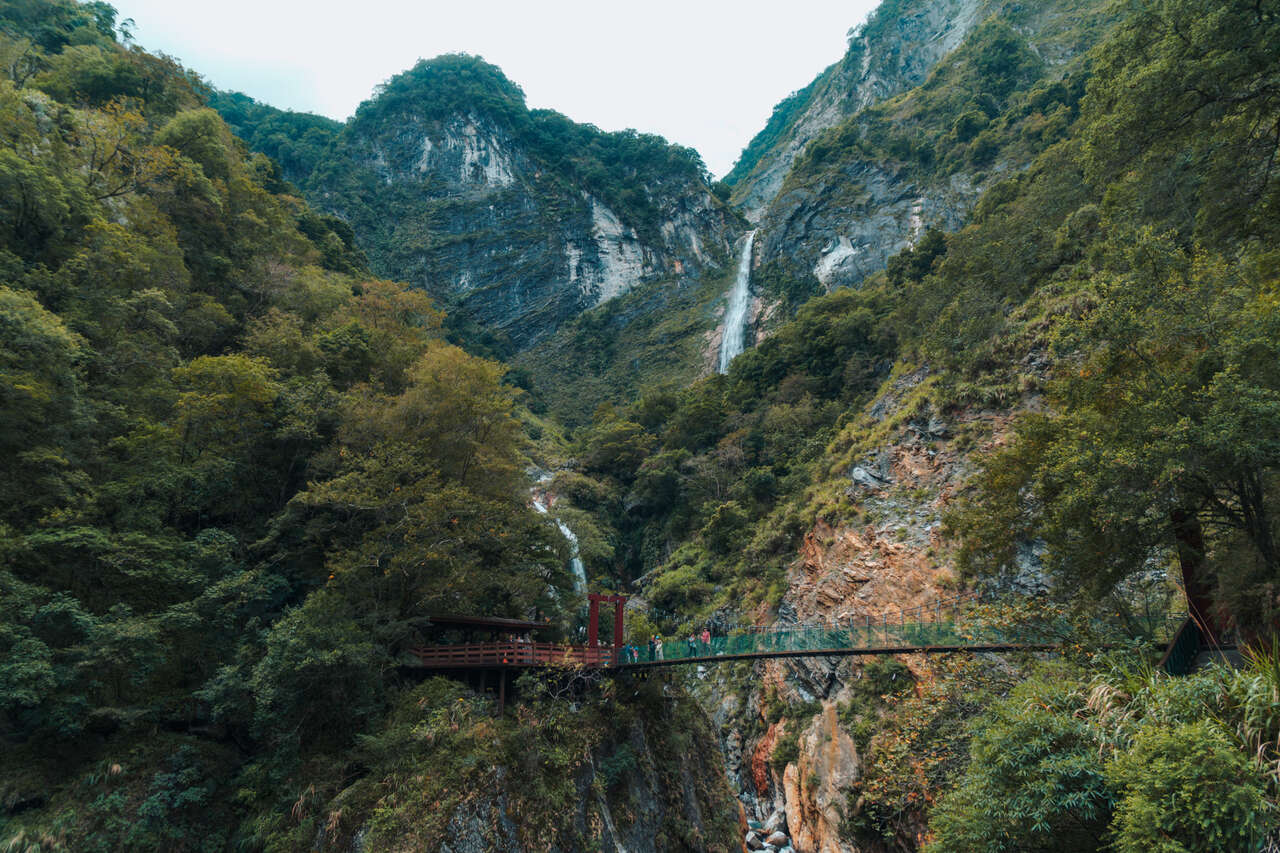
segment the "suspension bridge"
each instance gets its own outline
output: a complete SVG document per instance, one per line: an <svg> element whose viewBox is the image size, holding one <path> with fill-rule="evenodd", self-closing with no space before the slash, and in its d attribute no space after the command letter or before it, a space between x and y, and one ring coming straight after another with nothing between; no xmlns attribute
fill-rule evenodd
<svg viewBox="0 0 1280 853"><path fill-rule="evenodd" d="M1056 649L1069 634L1066 624L1054 618L1010 624L1000 619L983 619L972 611L973 606L985 602L983 595L972 593L914 608L823 623L738 628L712 637L663 638L661 643L630 645L624 642L625 596L589 594L589 622L587 644L535 642L529 639L533 630L547 627L540 623L461 617L435 617L432 621L446 626L464 623L487 629L494 638L479 642L423 644L410 650L418 665L430 669L538 668L560 666L628 670L748 660L819 657L1033 651ZM602 642L599 636L599 605L615 605L612 642Z"/></svg>

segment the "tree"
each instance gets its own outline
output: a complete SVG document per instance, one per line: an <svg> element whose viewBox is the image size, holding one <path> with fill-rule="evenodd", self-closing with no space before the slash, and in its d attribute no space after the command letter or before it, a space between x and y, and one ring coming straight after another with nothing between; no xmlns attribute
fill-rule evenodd
<svg viewBox="0 0 1280 853"><path fill-rule="evenodd" d="M0 286L0 519L13 522L66 501L78 488L74 450L89 425L78 366L83 354L83 340L27 293Z"/></svg>
<svg viewBox="0 0 1280 853"><path fill-rule="evenodd" d="M1024 417L1012 445L987 459L970 513L958 513L955 526L970 538L962 559L969 567L992 570L1008 564L1018 537L1047 539L1051 565L1098 595L1108 591L1124 577L1147 568L1164 553L1177 553L1192 613L1210 629L1219 624L1210 601L1214 581L1209 560L1213 546L1240 535L1266 580L1280 579L1273 506L1276 476L1280 469L1280 305L1276 301L1274 272L1260 259L1231 266L1209 253L1187 256L1167 237L1144 231L1115 253L1105 272L1095 278L1092 306L1060 323L1057 347L1065 358L1060 378L1051 389L1054 413ZM976 504L992 498L984 520Z"/></svg>
<svg viewBox="0 0 1280 853"><path fill-rule="evenodd" d="M981 851L1000 853L1030 850L1072 853L1102 849L1115 796L1105 777L1102 739L1089 720L1073 713L1078 699L1071 684L1030 681L1018 687L1009 698L998 701L974 723L969 768L960 784L942 799L929 826L936 838L926 849L931 853Z"/></svg>
<svg viewBox="0 0 1280 853"><path fill-rule="evenodd" d="M1101 187L1113 182L1112 199L1162 219L1186 233L1192 230L1214 237L1274 234L1277 183L1275 166L1280 146L1275 117L1280 107L1280 17L1273 3L1248 0L1147 0L1133 5L1133 11L1100 51L1084 106L1086 167L1091 180Z"/></svg>

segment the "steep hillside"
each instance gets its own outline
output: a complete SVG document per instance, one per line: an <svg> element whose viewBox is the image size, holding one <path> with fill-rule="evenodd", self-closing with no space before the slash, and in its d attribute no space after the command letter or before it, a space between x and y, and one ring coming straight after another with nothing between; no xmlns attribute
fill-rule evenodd
<svg viewBox="0 0 1280 853"><path fill-rule="evenodd" d="M804 88L778 103L765 127L751 140L724 181L733 187L732 200L754 224L777 194L793 164L811 140L856 112L921 83L933 67L957 46L982 15L982 0L886 0L872 12L867 22L850 33L847 54Z"/></svg>
<svg viewBox="0 0 1280 853"><path fill-rule="evenodd" d="M1066 1L1035 5L988 3L973 9L973 21L960 45L934 66L921 85L855 113L814 138L795 161L778 192L759 219L762 238L757 260L771 277L789 281L789 290L855 285L868 274L884 268L890 256L919 241L929 227L951 232L962 226L983 189L1026 166L1037 153L1062 137L1076 114L1083 88L1085 52L1108 30L1109 18L1098 9Z"/></svg>
<svg viewBox="0 0 1280 853"><path fill-rule="evenodd" d="M574 462L551 486L595 518L594 573L640 591L636 629L681 638L708 625L715 634L799 622L832 626L934 605L965 583L1010 596L1006 607L972 610L967 618L1014 625L1050 614L1074 621L1062 656L1051 664L1027 655L995 660L907 659L901 668L817 661L708 668L699 690L720 728L728 768L754 818L785 825L802 850L1145 849L1149 795L1207 773L1253 806L1206 816L1227 845L1197 836L1184 809L1149 812L1190 850L1255 849L1268 831L1280 781L1237 726L1277 727L1237 697L1275 682L1265 668L1203 675L1197 701L1151 669L1153 640L1191 611L1224 636L1267 636L1276 620L1276 477L1280 467L1276 219L1280 53L1276 4L1168 0L1132 8L1114 23L1078 8L1030 40L1005 20L984 21L923 86L867 111L812 145L788 181L822 177L824 212L857 222L858 168L942 183L981 164L1001 177L975 189L971 211L954 233L928 233L851 287L815 297L728 370L676 393L650 393L626 408L601 409L575 436ZM1096 46L1046 77L1046 44L1064 45L1062 58L1096 38ZM1062 759L1081 769L1045 799L1042 781ZM1000 97L991 118L965 115L974 91ZM1134 768L1158 753L1176 770L1145 776ZM1105 637L1142 643L1112 656L1097 651ZM1141 734L1131 737L1116 714L1137 714ZM1209 767L1192 754L1221 756Z"/></svg>
<svg viewBox="0 0 1280 853"><path fill-rule="evenodd" d="M1047 0L1041 3L889 3L861 34L864 64L832 70L780 111L738 176L739 192L762 199L755 241L755 345L713 374L718 327L743 223L710 193L695 156L650 137L605 133L526 106L517 87L479 59L443 56L396 77L345 127L219 94L211 97L255 152L209 107L198 77L119 39L111 7L72 0L0 0L0 848L18 851L668 851L793 850L799 853L1213 853L1280 849L1280 192L1280 0ZM627 591L627 641L878 623L888 643L918 609L986 629L1054 631L1055 645L1008 652L791 658L640 669L548 668L493 685L494 673L429 678L413 649L469 637L441 613L536 619L528 638L560 642L579 633L582 607L571 566L597 591ZM1242 647L1244 663L1173 678L1156 662L1174 627ZM449 337L492 351L522 348L507 364L463 351ZM378 279L368 269L399 269L420 288ZM813 131L799 156L770 158Z"/></svg>
<svg viewBox="0 0 1280 853"><path fill-rule="evenodd" d="M567 636L578 612L565 539L551 520L530 510L525 416L500 364L469 355L444 341L443 316L420 291L371 277L345 223L306 206L263 154L251 153L204 101L200 80L172 61L119 41L111 6L51 0L0 5L0 497L0 848L14 851L391 850L421 832L421 849L577 849L658 839L669 848L729 850L736 814L704 716L683 694L654 683L566 675L514 684L506 715L484 694L406 666L431 614L444 611L538 618L548 639Z"/></svg>
<svg viewBox="0 0 1280 853"><path fill-rule="evenodd" d="M639 284L715 271L723 265L736 218L711 194L697 153L633 131L606 133L551 111L526 109L522 91L495 67L471 56L450 55L423 62L388 81L356 114L320 157L315 154L327 128L303 126L301 117L247 106L233 95L212 101L258 150L288 158L287 170L314 204L351 224L377 273L421 287L459 316L453 322L472 322L502 351L518 351L535 343L584 310L621 295ZM281 139L279 127L294 127L288 142Z"/></svg>

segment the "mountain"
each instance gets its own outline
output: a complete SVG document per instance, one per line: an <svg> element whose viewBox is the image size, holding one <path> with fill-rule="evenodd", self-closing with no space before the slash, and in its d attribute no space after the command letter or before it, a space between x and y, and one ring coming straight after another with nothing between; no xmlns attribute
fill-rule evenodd
<svg viewBox="0 0 1280 853"><path fill-rule="evenodd" d="M284 167L248 148L207 104L201 80L169 58L148 53L122 39L107 3L0 2L0 590L0 847L13 851L380 849L492 841L520 849L581 849L611 838L688 847L731 835L737 818L708 723L695 704L654 681L587 705L565 702L556 681L520 684L522 722L494 716L489 702L464 686L405 667L430 615L449 611L537 618L549 639L570 637L577 611L567 543L554 522L529 508L528 413L501 366L447 343L443 316L422 291L374 277L348 223L307 205L284 177L324 159L336 133L332 123L238 104L241 131L253 116ZM650 141L620 135L608 143L675 158L691 186L702 181L695 160ZM511 155L512 180L534 165ZM558 121L580 143L597 136Z"/></svg>
<svg viewBox="0 0 1280 853"><path fill-rule="evenodd" d="M1068 2L1022 3L908 1L883 3L857 32L845 57L777 107L768 125L749 144L726 182L734 185L731 201L757 229L751 260L752 301L747 337L758 344L812 296L860 282L918 243L926 253L938 243L929 233L961 230L985 189L1027 168L1037 154L1063 137L1078 112L1085 85L1088 52L1115 20L1093 5ZM714 370L730 276L682 280L679 287L641 288L624 301L589 310L515 359L532 390L565 422L581 423L601 399L622 403L646 388L677 389Z"/></svg>
<svg viewBox="0 0 1280 853"><path fill-rule="evenodd" d="M794 161L815 137L859 110L920 84L935 65L957 47L969 30L983 17L981 0L944 0L938 3L915 0L886 0L872 12L866 23L850 33L847 53L808 85L779 102L765 126L750 142L723 181L733 188L732 198L753 224L779 191Z"/></svg>
<svg viewBox="0 0 1280 853"><path fill-rule="evenodd" d="M953 232L963 226L984 189L1027 167L1034 155L1064 135L1083 95L1085 55L1112 22L1105 13L1071 3L973 3L881 6L837 69L860 57L867 70L845 91L845 101L827 97L795 121L796 141L808 134L802 153L792 157L786 150L763 154L753 174L781 174L780 180L745 181L739 192L755 194L763 205L753 213L761 234L757 263L792 291L855 285L869 274L884 268L891 256L917 243L930 228ZM894 73L881 69L875 59L888 54L905 65ZM846 114L818 132L816 115L832 117L835 103ZM897 37L884 40L885 16L897 13ZM829 70L813 86L829 92L837 80ZM912 36L928 43L919 51L902 40ZM766 182L772 193L767 199L760 193Z"/></svg>
<svg viewBox="0 0 1280 853"><path fill-rule="evenodd" d="M712 193L697 153L635 131L607 133L548 110L528 110L522 91L495 67L471 56L449 55L422 62L386 82L325 147L322 142L332 129L323 122L244 103L243 96L217 95L212 102L255 148L287 159L286 172L318 207L350 223L377 274L412 283L518 352L537 342L583 311L645 283L692 278L723 267L737 220ZM290 123L303 132L283 141L277 128Z"/></svg>
<svg viewBox="0 0 1280 853"><path fill-rule="evenodd" d="M849 56L787 102L745 154L727 206L690 153L638 134L607 134L526 105L500 71L472 57L442 56L393 79L345 125L206 90L198 76L121 38L110 6L66 0L0 0L0 756L0 845L7 850L399 851L792 849L801 853L956 853L1027 850L1211 853L1279 849L1280 544L1280 7L1275 0L890 2L856 35ZM625 640L807 636L868 630L883 645L954 636L1054 637L1051 648L712 661L637 671L548 667L512 680L424 672L416 647L469 641L458 615L528 619L549 643L581 635L580 576L596 591L627 593ZM719 373L728 291L751 285L745 349ZM399 264L407 284L374 275Z"/></svg>

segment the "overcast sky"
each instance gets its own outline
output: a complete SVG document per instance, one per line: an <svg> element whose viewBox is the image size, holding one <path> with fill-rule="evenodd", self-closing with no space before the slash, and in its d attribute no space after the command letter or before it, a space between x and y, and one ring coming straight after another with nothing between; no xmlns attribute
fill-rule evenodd
<svg viewBox="0 0 1280 853"><path fill-rule="evenodd" d="M524 89L530 107L548 107L607 130L634 127L698 149L712 173L722 176L766 120L775 104L844 54L847 31L863 21L878 0L742 0L643 0L621 3L604 0L463 0L407 2L400 0L113 0L122 18L134 18L134 38L147 49L171 54L219 88L239 90L274 106L347 118L376 85L420 59L454 51L476 54L495 64Z"/></svg>

